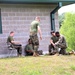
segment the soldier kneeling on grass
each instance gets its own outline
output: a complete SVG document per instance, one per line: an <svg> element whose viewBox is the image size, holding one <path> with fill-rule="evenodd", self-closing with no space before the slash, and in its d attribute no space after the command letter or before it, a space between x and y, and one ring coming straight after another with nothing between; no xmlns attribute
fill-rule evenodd
<svg viewBox="0 0 75 75"><path fill-rule="evenodd" d="M28 42L29 43L25 46L24 51L25 55L28 56L39 56L35 53L35 49L34 51L32 44L33 46L31 39L29 39ZM44 55L43 54L42 50L40 50L36 52L40 55Z"/></svg>
<svg viewBox="0 0 75 75"><path fill-rule="evenodd" d="M49 55L53 55L57 53L56 52L55 44L59 39L60 38L55 35L55 31L51 31L51 35L52 35L50 39L49 51L48 49L49 53Z"/></svg>
<svg viewBox="0 0 75 75"><path fill-rule="evenodd" d="M62 35L61 36L59 32L56 32L56 36L60 38L59 39L55 44L55 48L56 48L58 53L64 55L68 54L66 52L67 45L65 37ZM61 50L58 50L59 49Z"/></svg>
<svg viewBox="0 0 75 75"><path fill-rule="evenodd" d="M30 56L33 55L34 52L31 39L29 39L28 42L29 43L25 46L24 51L26 56Z"/></svg>

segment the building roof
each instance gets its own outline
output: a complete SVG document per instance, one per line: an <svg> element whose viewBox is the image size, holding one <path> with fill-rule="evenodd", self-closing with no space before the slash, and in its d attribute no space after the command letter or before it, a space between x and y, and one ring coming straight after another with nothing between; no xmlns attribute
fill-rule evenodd
<svg viewBox="0 0 75 75"><path fill-rule="evenodd" d="M37 3L35 4L39 4L43 3L41 4L46 3L55 3L62 2L64 6L65 3L69 4L70 3L74 3L75 1L75 0L0 0L0 4L26 4L26 3L30 4Z"/></svg>

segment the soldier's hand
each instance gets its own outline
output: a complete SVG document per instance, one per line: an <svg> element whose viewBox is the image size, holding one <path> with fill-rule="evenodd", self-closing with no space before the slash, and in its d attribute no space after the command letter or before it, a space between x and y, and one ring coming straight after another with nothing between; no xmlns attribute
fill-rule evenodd
<svg viewBox="0 0 75 75"><path fill-rule="evenodd" d="M42 37L40 36L41 41L42 39Z"/></svg>

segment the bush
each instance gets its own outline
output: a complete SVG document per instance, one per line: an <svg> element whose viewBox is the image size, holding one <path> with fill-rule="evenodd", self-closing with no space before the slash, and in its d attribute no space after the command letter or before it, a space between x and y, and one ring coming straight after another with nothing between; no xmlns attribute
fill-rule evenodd
<svg viewBox="0 0 75 75"><path fill-rule="evenodd" d="M66 13L65 16L64 23L63 21L62 25L60 29L60 33L64 35L66 39L68 46L67 50L69 51L74 49L75 51L75 14L73 13L74 14L70 13Z"/></svg>

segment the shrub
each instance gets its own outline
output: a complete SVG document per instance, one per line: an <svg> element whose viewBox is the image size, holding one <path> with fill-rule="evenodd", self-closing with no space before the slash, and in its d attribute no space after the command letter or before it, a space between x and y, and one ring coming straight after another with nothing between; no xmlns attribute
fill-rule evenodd
<svg viewBox="0 0 75 75"><path fill-rule="evenodd" d="M60 33L64 35L66 39L68 46L67 50L69 51L74 49L75 51L75 14L73 13L66 13L65 16L65 18L60 29Z"/></svg>

